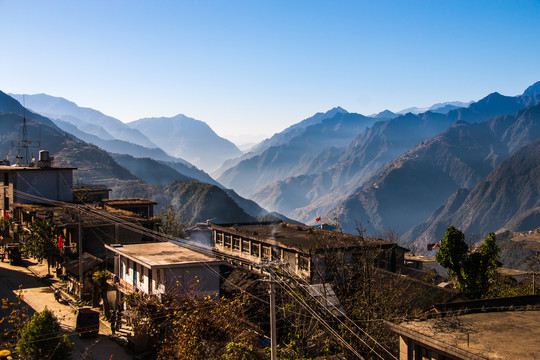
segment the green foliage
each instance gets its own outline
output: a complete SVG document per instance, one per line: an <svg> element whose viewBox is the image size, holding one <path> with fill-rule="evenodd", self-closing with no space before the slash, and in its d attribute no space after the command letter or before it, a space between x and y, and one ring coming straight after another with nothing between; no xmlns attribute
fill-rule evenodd
<svg viewBox="0 0 540 360"><path fill-rule="evenodd" d="M464 234L453 226L447 228L445 236L439 243L439 247L436 254L436 261L443 267L447 268L450 276L461 277L461 268L469 252L468 244L466 244Z"/></svg>
<svg viewBox="0 0 540 360"><path fill-rule="evenodd" d="M46 308L40 313L35 313L31 320L21 332L21 336L17 344L17 350L23 359L32 360L50 359L51 360L64 360L71 359L71 355L73 348L73 344L65 334L61 334L61 329L58 320L51 311Z"/></svg>
<svg viewBox="0 0 540 360"><path fill-rule="evenodd" d="M28 320L28 316L26 312L27 308L24 302L22 301L20 293L18 296L18 302L12 302L7 299L1 299L0 322L0 327L1 331L0 335L1 341L1 349L11 348L14 344L11 342L18 337L20 332L26 324Z"/></svg>
<svg viewBox="0 0 540 360"><path fill-rule="evenodd" d="M107 282L111 277L111 275L107 272L103 270L102 271L98 271L93 274L92 278L95 283L101 288L99 289L107 288Z"/></svg>
<svg viewBox="0 0 540 360"><path fill-rule="evenodd" d="M10 231L13 220L11 217L8 217L0 219L0 235L5 237L9 235L9 231Z"/></svg>
<svg viewBox="0 0 540 360"><path fill-rule="evenodd" d="M490 283L489 289L486 295L491 298L506 297L529 295L533 294L533 283L518 283L517 280L510 276L506 275L502 275L496 274L493 279L493 283Z"/></svg>
<svg viewBox="0 0 540 360"><path fill-rule="evenodd" d="M498 260L500 252L499 248L496 244L495 234L491 231L477 251L471 252L465 242L464 234L453 226L447 228L445 236L440 242L439 248L436 254L436 261L442 266L448 269L449 276L454 279L457 289L466 294L472 297L478 298L484 295L489 289L489 281L494 276L496 268L500 265Z"/></svg>
<svg viewBox="0 0 540 360"><path fill-rule="evenodd" d="M166 207L161 209L159 214L156 216L161 222L161 227L162 231L166 234L174 237L181 238L183 234L185 227L181 222L178 213L175 209L173 205L169 205Z"/></svg>
<svg viewBox="0 0 540 360"><path fill-rule="evenodd" d="M144 332L160 342L157 347L158 359L202 359L255 360L266 358L263 347L258 341L257 328L248 321L245 312L249 299L241 297L230 301L222 300L212 300L209 296L203 299L191 297L181 299L177 297L163 295L161 299L154 297L132 297L128 299L128 304L137 312L140 320L135 322L135 329L139 332Z"/></svg>
<svg viewBox="0 0 540 360"><path fill-rule="evenodd" d="M40 261L47 259L49 270L50 272L50 262L51 258L58 254L58 249L56 241L56 228L51 219L35 219L28 227L29 232L25 237L24 242L24 246L28 254L37 260Z"/></svg>

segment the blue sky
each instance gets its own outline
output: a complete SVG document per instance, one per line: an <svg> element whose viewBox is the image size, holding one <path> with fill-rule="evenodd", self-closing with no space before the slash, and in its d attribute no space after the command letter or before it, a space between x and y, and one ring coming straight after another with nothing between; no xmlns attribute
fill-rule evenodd
<svg viewBox="0 0 540 360"><path fill-rule="evenodd" d="M370 114L387 109L398 111L411 106L425 107L437 102L476 100L494 91L507 95L517 95L540 78L540 1L403 1L293 1L233 1L84 1L0 0L0 91L16 93L45 93L74 101L80 106L92 107L126 122L145 117L184 114L206 122L220 135L237 142L257 141L318 112L340 105L349 111Z"/></svg>

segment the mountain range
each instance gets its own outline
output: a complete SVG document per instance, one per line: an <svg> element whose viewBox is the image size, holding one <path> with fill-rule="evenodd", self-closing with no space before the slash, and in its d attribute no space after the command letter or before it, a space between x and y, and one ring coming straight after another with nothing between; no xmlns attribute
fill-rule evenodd
<svg viewBox="0 0 540 360"><path fill-rule="evenodd" d="M345 148L328 148L321 152L321 156L310 163L318 165L301 174L269 183L255 191L251 198L267 209L279 212L297 220L307 222L312 221L317 217L333 213L339 208L343 208L343 202L351 195L359 191L366 181L383 169L385 165L429 137L434 136L458 121L480 122L501 114L511 114L535 102L534 85L521 96L509 97L494 93L465 108L454 109L444 114L429 111L418 115L410 113L392 118L388 120L375 122L360 133ZM250 178L249 168L240 172L235 176ZM330 164L326 169L320 164ZM335 215L329 215L327 219L332 219ZM251 179L256 185L258 179ZM363 216L365 222L370 220ZM344 229L351 230L346 225Z"/></svg>
<svg viewBox="0 0 540 360"><path fill-rule="evenodd" d="M12 142L17 139L22 132L22 123L26 121L28 137L37 147L30 149L35 155L39 149L47 149L54 158L54 165L75 167L74 178L75 184L99 184L111 187L113 197L118 197L125 193L133 197L147 197L158 201L157 210L170 204L175 197L183 199L192 198L191 206L179 206L179 215L189 224L213 218L221 218L225 221L238 222L254 221L257 216L272 216L252 201L240 197L234 191L223 188L207 175L205 179L216 184L203 183L195 180L193 175L201 176L199 170L181 163L158 162L148 158L137 158L127 155L111 154L92 144L87 143L61 129L50 119L26 109L15 99L0 91L0 152L5 154L14 163L17 150L12 148ZM149 182L158 185L149 185L140 177L144 177ZM227 214L223 215L223 209L231 209ZM163 185L163 183L170 180L170 184ZM252 211L254 215L245 212ZM127 166L122 166L120 162Z"/></svg>
<svg viewBox="0 0 540 360"><path fill-rule="evenodd" d="M225 160L240 156L242 153L233 143L219 136L204 122L180 114L173 117L147 118L137 120L128 124L132 128L140 131L146 135L163 149L174 156L184 158L197 166L209 171L217 169Z"/></svg>
<svg viewBox="0 0 540 360"><path fill-rule="evenodd" d="M80 107L75 103L60 97L56 97L44 94L29 95L9 94L15 99L26 104L29 109L49 118L61 129L76 136L80 139L93 144L109 152L130 155L136 158L143 157L149 157L155 160L179 163L190 167L194 164L199 167L211 171L221 164L224 160L241 155L241 151L237 149L235 145L214 133L206 123L181 115L169 118L142 119L126 124L117 119L90 108ZM203 182L204 174L200 178Z"/></svg>
<svg viewBox="0 0 540 360"><path fill-rule="evenodd" d="M538 227L538 209L540 205L540 138L531 143L518 149L515 153L506 159L481 181L469 188L460 189L450 196L446 202L432 213L426 221L415 226L402 237L403 242L414 242L421 243L428 239L441 239L447 226L453 224L469 235L479 234L479 237L489 231L506 230L519 231L532 230ZM540 123L540 106L536 106L537 122Z"/></svg>
<svg viewBox="0 0 540 360"><path fill-rule="evenodd" d="M138 132L148 140L145 144L125 141L109 123L111 119L100 113L100 117L88 109L76 114L73 105L68 106L71 113L60 113L65 109L56 103L41 109L56 119L46 124L66 138L58 143L59 162L67 164L76 159L87 172L94 164L106 181L113 182L113 194L157 198L164 203L175 203L187 224L209 216L205 209L224 211L226 207L209 200L215 199L231 206L231 213L247 221L270 215L266 209L309 224L322 215L323 221L338 219L344 231L353 233L359 223L372 234L392 228L402 235L399 242L405 246L416 246L436 240L450 223L462 228L470 237L501 228L512 230L538 226L539 212L536 166L532 160L536 150L530 148L540 136L540 81L529 87L520 96L505 96L496 92L472 103L450 102L437 104L425 109L412 108L396 113L387 110L370 116L350 113L340 107L316 114L270 137L243 154L231 143L219 137L203 122L181 115L170 118L149 118L122 125ZM83 139L109 151L96 150L94 158L77 148L93 151ZM190 162L216 171L211 173L215 180ZM108 119L93 122L80 113Z"/></svg>

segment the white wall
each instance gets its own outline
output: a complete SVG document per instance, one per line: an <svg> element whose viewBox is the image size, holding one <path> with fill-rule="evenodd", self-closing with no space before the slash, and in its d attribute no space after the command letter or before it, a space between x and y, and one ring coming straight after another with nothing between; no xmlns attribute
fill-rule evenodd
<svg viewBox="0 0 540 360"><path fill-rule="evenodd" d="M215 298L219 297L219 266L215 265L208 265L204 266L198 265L192 265L184 267L172 267L168 268L152 269L152 280L151 285L149 279L149 269L139 264L137 268L137 275L134 284L133 279L134 270L133 267L138 265L130 260L129 263L128 273L126 274L128 259L121 256L119 262L119 279L147 294L158 294L166 292L176 293L180 295L191 294L202 297L209 296ZM160 284L156 285L158 276L156 274L160 270ZM143 279L140 281L139 271L143 269Z"/></svg>

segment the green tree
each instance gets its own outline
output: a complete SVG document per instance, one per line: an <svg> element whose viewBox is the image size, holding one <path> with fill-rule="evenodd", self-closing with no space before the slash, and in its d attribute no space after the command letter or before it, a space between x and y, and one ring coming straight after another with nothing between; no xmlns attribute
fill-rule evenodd
<svg viewBox="0 0 540 360"><path fill-rule="evenodd" d="M157 341L157 359L184 359L197 360L216 359L239 360L265 360L266 356L262 344L258 341L257 328L248 321L245 310L250 299L244 297L240 297L230 300L214 300L209 297L199 298L191 296L182 298L175 296L162 295L161 299L153 297L130 296L126 301L138 315L139 321L135 321L134 331L148 334Z"/></svg>
<svg viewBox="0 0 540 360"><path fill-rule="evenodd" d="M28 322L29 315L28 314L30 310L28 306L22 300L22 292L21 290L17 296L18 300L17 302L13 302L6 298L1 300L0 317L0 343L2 349L10 349L11 351L14 345L13 340L18 338L20 332Z"/></svg>
<svg viewBox="0 0 540 360"><path fill-rule="evenodd" d="M28 233L25 237L24 242L24 246L29 255L40 261L46 259L47 261L49 276L50 274L50 267L51 261L58 253L58 249L56 241L56 228L51 219L35 219L28 227Z"/></svg>
<svg viewBox="0 0 540 360"><path fill-rule="evenodd" d="M108 285L107 280L111 278L110 274L103 270L101 271L94 272L92 278L94 282L97 286L99 290L100 295L103 301L103 309L106 316L108 317L110 312L110 307L108 301L107 295Z"/></svg>
<svg viewBox="0 0 540 360"><path fill-rule="evenodd" d="M177 212L173 205L169 205L165 208L162 208L159 214L155 216L161 221L161 228L162 232L168 235L175 237L182 237L184 232L185 226L181 222Z"/></svg>
<svg viewBox="0 0 540 360"><path fill-rule="evenodd" d="M17 350L23 359L32 360L39 360L43 359L58 360L71 359L71 355L73 348L73 344L65 334L61 334L61 329L58 320L51 311L46 308L42 312L34 314L31 320L21 332L20 338L17 344Z"/></svg>
<svg viewBox="0 0 540 360"><path fill-rule="evenodd" d="M4 237L9 236L9 234L13 220L11 217L7 217L0 219L0 235Z"/></svg>
<svg viewBox="0 0 540 360"><path fill-rule="evenodd" d="M442 266L448 269L448 275L455 280L457 289L464 293L476 298L480 297L488 291L489 287L489 281L493 278L496 269L500 264L498 260L500 252L499 248L496 244L496 238L494 233L490 232L488 236L476 251L470 251L466 243L464 234L453 226L447 228L444 238L440 241L438 250L436 254L436 261Z"/></svg>

